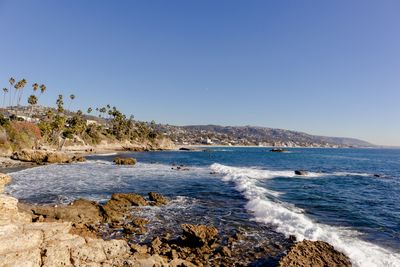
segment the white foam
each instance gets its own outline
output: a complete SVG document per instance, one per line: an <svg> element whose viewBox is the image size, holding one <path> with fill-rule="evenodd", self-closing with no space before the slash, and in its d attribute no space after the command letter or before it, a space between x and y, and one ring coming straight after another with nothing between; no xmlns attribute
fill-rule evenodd
<svg viewBox="0 0 400 267"><path fill-rule="evenodd" d="M99 154L94 154L92 155L99 156L109 156L116 155L119 153L113 152L109 153L105 153Z"/></svg>
<svg viewBox="0 0 400 267"><path fill-rule="evenodd" d="M236 189L241 192L248 201L246 208L254 214L254 219L259 222L270 224L276 227L276 230L288 236L293 234L299 240L307 239L310 240L319 240L327 242L331 244L337 249L348 255L352 262L356 266L365 267L400 266L400 254L362 240L356 237L359 233L347 229L325 225L314 222L306 216L298 209L293 209L289 206L272 200L267 195L274 192L258 185L259 179L270 179L276 177L295 177L292 171L276 171L262 170L251 168L241 168L225 166L220 164L212 164L211 169L216 172L224 175L223 180L232 182L236 185Z"/></svg>
<svg viewBox="0 0 400 267"><path fill-rule="evenodd" d="M161 177L164 179L181 179L191 177L196 177L203 174L210 170L191 167L187 170L183 171L172 170L171 166L163 164L154 164L138 163L134 166L117 166L108 161L98 160L90 160L84 163L53 165L49 165L26 169L18 172L10 173L14 181L6 188L6 192L11 193L14 197L27 199L29 198L33 199L37 194L58 196L59 202L64 203L68 203L73 200L78 196L98 201L106 200L110 196L101 192L117 192L122 188L132 186L132 178L139 182L151 180L151 177Z"/></svg>

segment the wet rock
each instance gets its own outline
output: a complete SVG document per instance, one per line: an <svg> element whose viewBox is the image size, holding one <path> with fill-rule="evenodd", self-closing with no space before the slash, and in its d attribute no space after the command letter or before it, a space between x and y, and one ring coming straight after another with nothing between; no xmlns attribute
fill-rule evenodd
<svg viewBox="0 0 400 267"><path fill-rule="evenodd" d="M145 225L148 224L149 221L145 219L141 218L135 218L132 220L132 224L127 224L123 225L124 232L127 234L142 234L146 233L146 230Z"/></svg>
<svg viewBox="0 0 400 267"><path fill-rule="evenodd" d="M308 172L304 170L296 170L293 172L297 175L306 176L308 175Z"/></svg>
<svg viewBox="0 0 400 267"><path fill-rule="evenodd" d="M229 257L231 257L231 251L227 246L223 246L221 250L221 254L224 256Z"/></svg>
<svg viewBox="0 0 400 267"><path fill-rule="evenodd" d="M282 152L286 152L287 150L280 148L274 148L269 151L271 152L279 152L277 153Z"/></svg>
<svg viewBox="0 0 400 267"><path fill-rule="evenodd" d="M137 161L135 160L137 159L131 158L123 158L118 157L114 158L113 162L117 165L135 165Z"/></svg>
<svg viewBox="0 0 400 267"><path fill-rule="evenodd" d="M321 241L312 241L304 240L304 241L296 243L290 250L279 262L279 266L282 267L292 266L294 267L298 266L329 267L350 267L351 263L348 257L342 253L336 250L329 244L325 242Z"/></svg>
<svg viewBox="0 0 400 267"><path fill-rule="evenodd" d="M53 153L48 153L46 157L44 158L43 162L52 163L69 163L73 162L73 157L70 155L65 153L55 152Z"/></svg>
<svg viewBox="0 0 400 267"><path fill-rule="evenodd" d="M134 218L132 221L133 225L137 227L143 227L149 223L150 222L146 219L142 218Z"/></svg>
<svg viewBox="0 0 400 267"><path fill-rule="evenodd" d="M144 198L144 197L138 194L134 193L115 193L117 194L113 194L111 198L113 200L121 201L128 200L131 204L133 206L144 206L148 205L148 203Z"/></svg>
<svg viewBox="0 0 400 267"><path fill-rule="evenodd" d="M160 237L156 237L151 243L152 252L158 254L159 254L160 250L160 247L162 243L160 239L158 238Z"/></svg>
<svg viewBox="0 0 400 267"><path fill-rule="evenodd" d="M74 162L85 162L86 160L86 158L82 156L75 156L72 158Z"/></svg>
<svg viewBox="0 0 400 267"><path fill-rule="evenodd" d="M105 219L109 222L114 222L114 223L123 221L129 214L129 210L134 206L143 206L148 204L146 200L141 195L133 193L117 193L112 195L111 199L102 207L104 212Z"/></svg>
<svg viewBox="0 0 400 267"><path fill-rule="evenodd" d="M218 235L218 231L215 227L203 225L182 224L181 227L183 231L183 236L187 245L194 247L199 246L210 245L214 243L217 239Z"/></svg>
<svg viewBox="0 0 400 267"><path fill-rule="evenodd" d="M154 205L158 206L163 205L164 205L168 204L169 200L165 197L158 193L154 192L149 192L148 194L150 201L153 201Z"/></svg>
<svg viewBox="0 0 400 267"><path fill-rule="evenodd" d="M133 243L134 244L130 244L131 249L133 252L137 252L138 253L143 254L147 253L148 249L149 248L145 245L141 245Z"/></svg>
<svg viewBox="0 0 400 267"><path fill-rule="evenodd" d="M380 178L382 176L378 174L374 174L373 176L377 178Z"/></svg>

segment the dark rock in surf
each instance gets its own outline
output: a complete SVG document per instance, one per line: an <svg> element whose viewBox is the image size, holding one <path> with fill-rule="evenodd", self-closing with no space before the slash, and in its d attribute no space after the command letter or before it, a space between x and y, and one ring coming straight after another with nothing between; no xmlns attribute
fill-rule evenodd
<svg viewBox="0 0 400 267"><path fill-rule="evenodd" d="M154 192L148 192L149 200L153 202L152 204L154 204L156 206L164 205L168 204L169 200L165 197L158 193Z"/></svg>
<svg viewBox="0 0 400 267"><path fill-rule="evenodd" d="M296 170L293 172L297 175L306 176L309 174L307 171L303 170Z"/></svg>
<svg viewBox="0 0 400 267"><path fill-rule="evenodd" d="M103 207L105 217L108 222L119 222L125 219L128 214L128 211L134 206L145 206L149 204L144 198L144 197L138 194L132 193L117 193L113 194L111 198Z"/></svg>
<svg viewBox="0 0 400 267"><path fill-rule="evenodd" d="M305 240L294 244L294 245L289 251L279 262L279 266L282 267L292 266L297 267L303 266L326 267L334 267L339 266L348 267L352 266L350 261L348 257L344 254L334 249L334 247L327 243L322 241L313 241Z"/></svg>
<svg viewBox="0 0 400 267"><path fill-rule="evenodd" d="M137 159L131 158L123 158L118 157L114 158L113 162L117 165L135 165L137 161L135 160Z"/></svg>
<svg viewBox="0 0 400 267"><path fill-rule="evenodd" d="M279 152L277 153L282 152L286 152L287 150L280 148L274 148L269 151L271 152Z"/></svg>
<svg viewBox="0 0 400 267"><path fill-rule="evenodd" d="M189 246L194 247L198 246L211 245L217 241L218 233L218 229L212 226L201 225L183 224L182 224L181 227L183 231L183 236L185 241Z"/></svg>

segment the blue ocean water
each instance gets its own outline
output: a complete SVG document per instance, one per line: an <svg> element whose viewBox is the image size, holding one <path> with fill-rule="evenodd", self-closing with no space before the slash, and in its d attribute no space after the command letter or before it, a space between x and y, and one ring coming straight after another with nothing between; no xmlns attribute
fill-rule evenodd
<svg viewBox="0 0 400 267"><path fill-rule="evenodd" d="M294 148L285 153L271 153L268 148L239 148L211 147L201 151L136 152L123 154L137 158L139 163L134 168L115 166L111 162L115 155L99 155L88 157L88 162L69 165L49 165L12 173L15 182L6 190L23 201L38 203L66 203L76 198L81 197L104 201L114 192L136 192L145 194L150 191L157 191L170 197L174 201L162 211L152 207L144 210L142 215L153 219L153 226L160 231L166 227L175 227L183 222L215 224L222 232L240 228L259 239L283 239L291 234L298 238L327 241L348 255L355 266L400 266L400 178L400 149L328 149ZM307 170L309 175L300 177L293 172L298 169Z"/></svg>

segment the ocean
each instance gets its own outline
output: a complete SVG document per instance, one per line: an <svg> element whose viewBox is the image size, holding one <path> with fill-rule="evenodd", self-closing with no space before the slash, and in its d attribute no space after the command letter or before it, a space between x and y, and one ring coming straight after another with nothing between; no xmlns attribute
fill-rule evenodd
<svg viewBox="0 0 400 267"><path fill-rule="evenodd" d="M349 149L291 148L285 153L272 153L269 148L254 148L208 147L203 151L171 151L123 153L123 156L133 156L139 161L135 167L112 165L115 154L87 156L88 162L65 165L48 165L12 172L13 181L6 191L24 202L37 203L68 203L77 198L86 198L104 202L115 192L135 192L143 194L152 191L162 193L173 200L166 207L146 207L139 213L150 220L151 234L138 237L138 241L145 241L166 229L179 230L179 223L202 223L215 225L222 233L240 229L253 237L255 243L266 239L284 242L290 236L295 236L297 240L305 239L326 241L349 256L354 266L400 266L400 149ZM294 170L307 170L308 176L295 175Z"/></svg>

